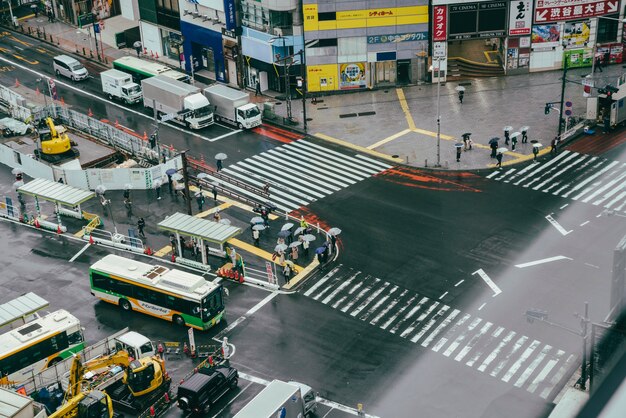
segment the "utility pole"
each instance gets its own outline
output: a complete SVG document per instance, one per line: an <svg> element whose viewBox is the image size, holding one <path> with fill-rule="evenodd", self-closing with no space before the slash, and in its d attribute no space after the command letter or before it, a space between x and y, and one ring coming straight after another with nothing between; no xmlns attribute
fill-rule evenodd
<svg viewBox="0 0 626 418"><path fill-rule="evenodd" d="M298 54L300 55L301 77L302 85L301 87L303 115L303 126L305 134L307 133L307 126L306 103L306 87L307 89L306 80L305 57L305 50L301 49Z"/></svg>
<svg viewBox="0 0 626 418"><path fill-rule="evenodd" d="M441 59L437 57L437 160L436 167L441 167L440 154L440 144L441 140L440 131L440 81Z"/></svg>
<svg viewBox="0 0 626 418"><path fill-rule="evenodd" d="M182 170L184 186L184 191L186 203L187 210L187 214L191 216L192 215L191 202L189 190L189 179L188 175L187 170L186 149L180 153L182 161Z"/></svg>
<svg viewBox="0 0 626 418"><path fill-rule="evenodd" d="M566 81L568 66L568 57L564 55L564 63L562 81L561 91L560 104L559 114L558 127L558 132L557 137L560 142L563 129L562 119L563 115L564 97L566 85Z"/></svg>

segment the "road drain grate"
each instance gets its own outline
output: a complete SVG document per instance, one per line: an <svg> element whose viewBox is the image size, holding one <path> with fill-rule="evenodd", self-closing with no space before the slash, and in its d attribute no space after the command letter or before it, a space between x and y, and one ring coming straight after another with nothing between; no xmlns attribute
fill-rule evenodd
<svg viewBox="0 0 626 418"><path fill-rule="evenodd" d="M374 111L368 111L364 112L360 112L359 111L358 116L367 116L374 115L377 113Z"/></svg>
<svg viewBox="0 0 626 418"><path fill-rule="evenodd" d="M349 113L347 114L340 114L339 117L342 118L356 117L358 115L355 113Z"/></svg>

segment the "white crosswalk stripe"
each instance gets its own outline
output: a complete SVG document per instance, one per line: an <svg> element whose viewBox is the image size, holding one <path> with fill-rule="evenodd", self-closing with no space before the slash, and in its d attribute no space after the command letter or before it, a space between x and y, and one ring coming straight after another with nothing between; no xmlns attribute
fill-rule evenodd
<svg viewBox="0 0 626 418"><path fill-rule="evenodd" d="M557 156L544 163L535 162L520 170L510 169L506 170L502 169L490 173L485 177L495 181L499 181L546 193L609 209L626 213L626 163L601 158L564 150Z"/></svg>
<svg viewBox="0 0 626 418"><path fill-rule="evenodd" d="M501 381L537 394L545 399L555 392L564 375L575 367L575 355L567 356L565 351L555 349L551 346L499 326L469 313L464 313L447 305L376 277L365 275L361 272L340 265L324 274L303 291L304 295L366 324L376 326L410 342L433 351Z"/></svg>
<svg viewBox="0 0 626 418"><path fill-rule="evenodd" d="M266 183L270 184L270 201L280 210L289 212L312 203L331 194L362 181L392 166L360 154L348 155L304 139L302 139L266 151L229 165L222 170L223 173L242 183L254 186L255 190L210 176L206 179L212 183L216 182L222 187L254 200L262 202L268 199L257 193Z"/></svg>

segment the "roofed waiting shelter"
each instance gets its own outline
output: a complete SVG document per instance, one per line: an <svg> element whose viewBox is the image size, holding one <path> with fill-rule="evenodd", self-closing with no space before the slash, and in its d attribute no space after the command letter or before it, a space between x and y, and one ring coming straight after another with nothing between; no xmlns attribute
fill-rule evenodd
<svg viewBox="0 0 626 418"><path fill-rule="evenodd" d="M229 239L242 233L241 228L219 223L178 212L159 222L158 227L163 230L173 233L176 237L177 256L184 259L182 249L180 243L180 235L186 236L200 240L200 245L202 257L202 263L206 268L207 262L207 256L204 241L220 245L218 250L209 247L209 251L213 250L221 255L224 251L223 244ZM194 265L193 262L188 264Z"/></svg>
<svg viewBox="0 0 626 418"><path fill-rule="evenodd" d="M41 216L39 203L39 199L50 201L55 203L58 224L61 225L61 221L60 217L61 213L82 219L82 213L80 207L81 204L95 196L94 192L78 188L61 183L41 178L37 178L21 186L17 189L17 193L34 196L36 204L37 216ZM61 207L66 206L72 209Z"/></svg>

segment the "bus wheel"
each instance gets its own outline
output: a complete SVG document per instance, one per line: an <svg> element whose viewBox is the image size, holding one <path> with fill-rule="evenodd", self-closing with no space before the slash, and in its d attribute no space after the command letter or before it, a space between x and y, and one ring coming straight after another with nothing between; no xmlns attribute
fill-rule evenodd
<svg viewBox="0 0 626 418"><path fill-rule="evenodd" d="M49 362L48 367L52 367L58 363L62 361L63 360L59 357L56 357Z"/></svg>
<svg viewBox="0 0 626 418"><path fill-rule="evenodd" d="M181 316L177 315L174 315L173 318L173 322L178 326L184 327L186 324L185 325L185 321Z"/></svg>
<svg viewBox="0 0 626 418"><path fill-rule="evenodd" d="M120 299L119 301L119 305L123 310L127 311L131 311L132 309L132 307L129 301L125 299Z"/></svg>

